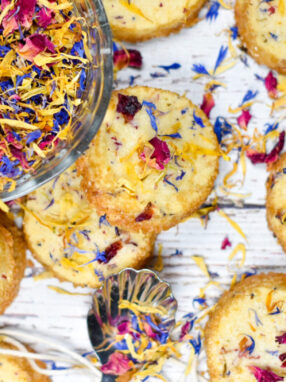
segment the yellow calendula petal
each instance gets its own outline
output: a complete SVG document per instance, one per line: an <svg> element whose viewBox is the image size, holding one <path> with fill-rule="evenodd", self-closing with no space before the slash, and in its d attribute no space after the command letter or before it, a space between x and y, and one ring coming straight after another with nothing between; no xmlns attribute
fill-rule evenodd
<svg viewBox="0 0 286 382"><path fill-rule="evenodd" d="M226 174L223 180L223 183L224 187L228 188L232 188L236 185L235 184L231 183L229 183L229 179L237 172L238 168L238 164L235 162L234 162L232 170L230 172Z"/></svg>
<svg viewBox="0 0 286 382"><path fill-rule="evenodd" d="M212 75L218 76L219 75L230 69L237 64L237 61L233 61L229 63L224 65L219 66L216 70L214 74L214 70L211 70L210 73Z"/></svg>
<svg viewBox="0 0 286 382"><path fill-rule="evenodd" d="M239 267L242 267L244 265L246 257L246 248L244 244L242 243L240 243L236 245L236 246L230 254L228 258L229 262L230 261L240 252L242 253L242 258L239 264Z"/></svg>
<svg viewBox="0 0 286 382"><path fill-rule="evenodd" d="M200 256L193 256L191 257L194 262L195 262L202 272L206 277L210 278L210 274L209 273L206 265L204 259Z"/></svg>
<svg viewBox="0 0 286 382"><path fill-rule="evenodd" d="M126 300L121 300L119 306L122 309L129 309L133 311L137 314L142 313L154 314L167 315L168 313L166 309L161 306L157 306L157 307L145 304L138 304L132 303Z"/></svg>
<svg viewBox="0 0 286 382"><path fill-rule="evenodd" d="M159 244L158 249L158 256L156 262L154 266L154 270L158 271L156 272L161 272L163 270L164 266L162 253L163 251L163 245L161 244Z"/></svg>
<svg viewBox="0 0 286 382"><path fill-rule="evenodd" d="M237 273L235 273L233 277L231 282L230 289L231 289L236 285L237 281Z"/></svg>
<svg viewBox="0 0 286 382"><path fill-rule="evenodd" d="M47 271L44 271L42 272L37 275L33 276L33 280L36 281L44 280L47 279L55 277L53 276L55 275L51 272Z"/></svg>
<svg viewBox="0 0 286 382"><path fill-rule="evenodd" d="M5 204L0 198L0 210L5 211L3 212L7 213L9 212L9 208L7 204Z"/></svg>
<svg viewBox="0 0 286 382"><path fill-rule="evenodd" d="M227 88L227 85L226 84L216 80L212 80L206 84L205 87L205 91L207 92L214 86L220 86L226 88Z"/></svg>
<svg viewBox="0 0 286 382"><path fill-rule="evenodd" d="M221 216L225 218L234 229L246 240L247 240L246 236L238 224L229 217L223 210L219 209L218 212Z"/></svg>
<svg viewBox="0 0 286 382"><path fill-rule="evenodd" d="M222 7L228 10L234 9L233 8L233 6L232 5L225 2L223 1L225 0L218 0L218 1Z"/></svg>
<svg viewBox="0 0 286 382"><path fill-rule="evenodd" d="M52 10L64 10L69 8L73 8L72 2L66 1L60 4L56 3L58 2L53 2L53 3L47 0L37 0L38 4L46 7Z"/></svg>
<svg viewBox="0 0 286 382"><path fill-rule="evenodd" d="M285 12L285 4L284 0L279 0L278 7L278 12L282 15L284 16Z"/></svg>
<svg viewBox="0 0 286 382"><path fill-rule="evenodd" d="M37 128L37 127L22 121L15 120L11 119L0 118L0 125L5 125L16 128L31 130L36 130Z"/></svg>
<svg viewBox="0 0 286 382"><path fill-rule="evenodd" d="M53 286L49 285L48 287L49 289L54 291L60 294L72 296L89 296L92 294L90 293L83 293L75 292L71 292L59 287L55 286Z"/></svg>
<svg viewBox="0 0 286 382"><path fill-rule="evenodd" d="M254 101L250 101L250 102L245 103L241 106L233 109L232 107L229 107L228 110L230 113L235 114L239 113L244 110L250 108L254 103Z"/></svg>
<svg viewBox="0 0 286 382"><path fill-rule="evenodd" d="M133 13L141 17L150 22L154 22L152 20L145 16L141 9L136 6L130 2L132 1L130 0L128 3L128 0L119 0L119 3L128 10L132 13Z"/></svg>
<svg viewBox="0 0 286 382"><path fill-rule="evenodd" d="M33 142L32 146L34 150L39 156L39 157L44 158L46 158L46 155L45 154L35 142Z"/></svg>
<svg viewBox="0 0 286 382"><path fill-rule="evenodd" d="M220 289L221 290L223 290L223 288L219 282L211 280L212 281L209 281L205 287L201 288L200 287L200 292L199 297L204 299L205 295L206 290L212 286L214 286Z"/></svg>

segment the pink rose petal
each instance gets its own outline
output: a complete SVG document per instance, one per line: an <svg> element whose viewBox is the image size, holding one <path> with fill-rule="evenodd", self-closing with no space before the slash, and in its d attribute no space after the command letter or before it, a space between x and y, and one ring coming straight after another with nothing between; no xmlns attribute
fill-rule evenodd
<svg viewBox="0 0 286 382"><path fill-rule="evenodd" d="M164 170L166 164L168 164L171 158L170 150L169 149L167 143L163 141L156 137L153 138L153 139L148 142L154 147L154 150L149 159L148 156L148 147L145 147L144 151L142 152L140 156L142 160L146 162L146 158L148 158L148 166L149 166L158 170Z"/></svg>
<svg viewBox="0 0 286 382"><path fill-rule="evenodd" d="M233 244L229 241L228 237L225 237L221 245L221 249L224 250L228 247L231 247L232 245Z"/></svg>
<svg viewBox="0 0 286 382"><path fill-rule="evenodd" d="M36 0L18 0L13 10L10 11L3 21L4 33L4 37L11 33L15 30L19 29L19 25L20 25L27 29L31 27L33 18L35 12ZM7 4L7 1L4 2Z"/></svg>
<svg viewBox="0 0 286 382"><path fill-rule="evenodd" d="M215 105L215 102L212 93L206 93L203 98L203 102L200 108L207 116L209 118L211 110L212 110Z"/></svg>
<svg viewBox="0 0 286 382"><path fill-rule="evenodd" d="M130 67L134 68L141 69L142 65L142 58L141 54L138 50L132 49L128 49L130 50L119 50L114 52L113 59L114 65L116 69L120 70L126 67Z"/></svg>
<svg viewBox="0 0 286 382"><path fill-rule="evenodd" d="M40 27L45 28L49 25L54 22L55 13L51 10L44 7L40 9L40 10L37 14L37 21Z"/></svg>
<svg viewBox="0 0 286 382"><path fill-rule="evenodd" d="M274 382L283 381L284 379L284 378L279 376L270 370L268 370L262 369L256 366L251 366L249 367L252 373L257 380L259 382Z"/></svg>
<svg viewBox="0 0 286 382"><path fill-rule="evenodd" d="M241 115L240 116L237 120L238 124L242 129L246 130L251 119L252 119L252 115L250 114L249 110L243 110Z"/></svg>
<svg viewBox="0 0 286 382"><path fill-rule="evenodd" d="M268 93L271 98L277 98L278 92L277 88L278 82L276 78L274 76L272 72L273 71L270 71L264 81L266 89L267 89Z"/></svg>
<svg viewBox="0 0 286 382"><path fill-rule="evenodd" d="M115 352L109 356L108 362L101 367L101 369L102 373L110 375L116 375L118 376L123 375L128 372L131 368L130 366L130 362L126 355L118 352Z"/></svg>
<svg viewBox="0 0 286 382"><path fill-rule="evenodd" d="M29 61L33 62L33 59L40 53L47 51L51 53L55 53L55 48L53 43L49 40L47 36L39 34L34 34L29 37L25 39L25 45L24 45L18 49L19 53L25 58Z"/></svg>

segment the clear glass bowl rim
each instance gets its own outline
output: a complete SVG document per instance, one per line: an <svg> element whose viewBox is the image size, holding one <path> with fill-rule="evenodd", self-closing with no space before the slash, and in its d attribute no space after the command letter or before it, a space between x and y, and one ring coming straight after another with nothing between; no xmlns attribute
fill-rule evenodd
<svg viewBox="0 0 286 382"><path fill-rule="evenodd" d="M88 0L94 4L96 10L100 31L102 41L101 40L102 64L101 70L102 76L102 96L99 103L96 115L97 119L93 124L89 131L81 141L73 148L69 154L65 157L53 168L35 178L31 177L27 182L19 186L16 186L15 190L11 192L0 192L0 199L5 202L11 201L24 196L28 194L59 175L68 168L83 154L98 131L104 118L111 97L113 82L113 67L112 44L112 34L105 10L101 0Z"/></svg>

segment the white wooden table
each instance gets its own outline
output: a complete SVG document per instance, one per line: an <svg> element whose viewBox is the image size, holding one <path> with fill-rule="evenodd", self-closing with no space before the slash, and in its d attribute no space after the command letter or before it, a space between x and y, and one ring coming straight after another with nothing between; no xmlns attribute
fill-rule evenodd
<svg viewBox="0 0 286 382"><path fill-rule="evenodd" d="M245 266L238 270L239 275L248 270L267 271L286 271L286 256L267 227L265 216L265 181L267 175L265 165L253 166L248 160L246 181L243 187L234 191L251 195L244 200L219 197L219 204L228 215L238 223L247 236L247 242L216 212L212 213L206 230L196 218L159 235L158 242L163 244L164 269L160 276L171 284L174 294L179 302L178 318L193 310L192 299L198 295L199 291L208 281L191 258L194 254L202 256L215 280L220 282L224 288L228 287L235 271L235 261L228 263L228 256L235 245L241 242L246 245L247 253ZM134 83L172 90L186 95L197 104L201 103L207 79L193 80L192 66L196 63L202 63L209 67L213 67L221 45L227 45L228 37L227 29L234 25L233 11L220 9L218 20L211 22L204 20L191 29L186 29L176 35L139 44L135 48L140 50L144 59L144 68L139 71L128 69L119 73L117 87L129 86L130 76L137 76ZM82 354L91 350L86 329L86 317L91 301L91 296L72 296L62 295L48 289L48 285L59 286L69 291L90 292L86 289L75 289L68 283L60 283L55 279L36 281L31 276L43 269L34 261L35 267L27 269L25 278L22 283L19 295L13 304L0 319L0 324L18 327L35 331L61 341ZM247 90L259 91L258 101L252 108L253 117L249 126L250 133L256 126L259 131L264 131L266 123L275 121L270 115L270 102L263 84L255 78L255 72L265 78L269 69L257 65L248 57L248 68L239 59L235 67L221 75L218 79L227 84L227 89L219 88L215 93L216 106L210 115L213 122L219 114L234 122L236 117L228 113L228 106L238 106ZM85 382L93 380L83 373L67 373L70 382ZM222 159L219 167L221 172L217 182L217 187L221 185L223 177L232 167ZM168 65L175 62L181 63L182 67L169 73L157 66ZM233 247L221 251L221 243L227 234ZM168 373L169 381L176 381L181 372L173 367L172 373ZM215 288L208 291L208 296L216 298L220 295L221 291ZM155 72L164 73L164 77L152 78L150 74ZM67 376L63 376L52 379L56 382L66 381ZM177 249L183 253L178 256L173 256ZM285 128L285 122L280 122L280 129Z"/></svg>

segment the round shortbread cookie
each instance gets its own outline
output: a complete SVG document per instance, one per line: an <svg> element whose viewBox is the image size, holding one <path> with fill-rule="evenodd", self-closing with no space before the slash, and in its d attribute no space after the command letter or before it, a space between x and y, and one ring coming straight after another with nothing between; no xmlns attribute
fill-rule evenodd
<svg viewBox="0 0 286 382"><path fill-rule="evenodd" d="M119 230L116 226L111 226L104 215L100 216L96 213L95 208L90 205L80 187L81 179L74 166L53 181L45 185L31 194L27 198L24 222L24 230L29 247L36 259L55 274L60 280L72 282L76 285L94 287L100 286L102 279L127 267L141 268L151 256L155 237L149 234L131 233Z"/></svg>
<svg viewBox="0 0 286 382"><path fill-rule="evenodd" d="M286 32L285 28L286 16L286 0L273 0L269 1L253 0L236 0L235 13L238 28L241 39L248 52L259 64L263 64L283 74L286 74Z"/></svg>
<svg viewBox="0 0 286 382"><path fill-rule="evenodd" d="M284 251L286 252L286 153L282 154L277 162L271 166L270 173L266 185L267 192L266 203L266 214L269 228L274 234L277 238L279 242L282 246Z"/></svg>
<svg viewBox="0 0 286 382"><path fill-rule="evenodd" d="M268 273L249 277L236 285L222 296L211 315L205 331L205 341L210 377L212 382L230 381L228 382L282 381L286 380L285 360L286 350L286 328L285 324L286 302L286 274Z"/></svg>
<svg viewBox="0 0 286 382"><path fill-rule="evenodd" d="M212 126L204 113L187 98L168 91L144 87L136 87L114 92L104 121L96 137L84 156L77 162L84 179L83 184L89 199L96 207L100 214L106 213L110 223L132 230L158 233L172 227L191 215L205 201L212 189L218 172L219 150L217 139Z"/></svg>
<svg viewBox="0 0 286 382"><path fill-rule="evenodd" d="M197 19L199 12L206 0L117 0L102 0L112 29L113 34L116 39L132 42L142 41L157 37L166 36L173 32L178 32L181 28L191 26Z"/></svg>
<svg viewBox="0 0 286 382"><path fill-rule="evenodd" d="M22 234L8 218L4 213L0 212L0 313L1 315L12 302L17 295L19 290L20 283L23 277L26 264L26 257L25 255L26 245Z"/></svg>
<svg viewBox="0 0 286 382"><path fill-rule="evenodd" d="M51 382L50 378L39 373L33 370L28 361L24 358L15 357L3 355L1 353L0 358L0 382ZM13 350L17 350L16 348L2 341L0 343L0 348L5 349ZM36 361L42 368L44 365L44 363Z"/></svg>

